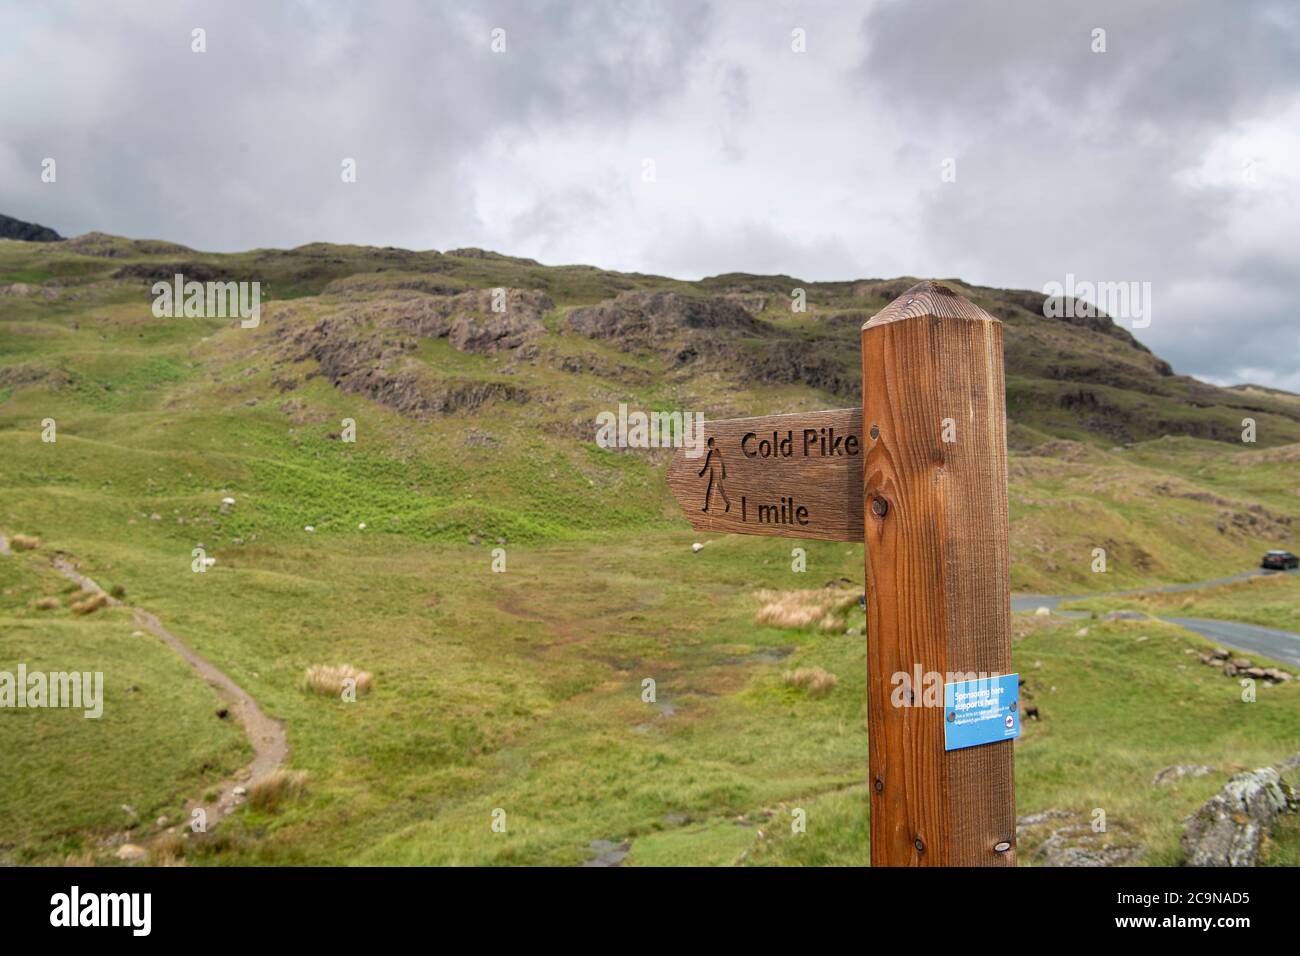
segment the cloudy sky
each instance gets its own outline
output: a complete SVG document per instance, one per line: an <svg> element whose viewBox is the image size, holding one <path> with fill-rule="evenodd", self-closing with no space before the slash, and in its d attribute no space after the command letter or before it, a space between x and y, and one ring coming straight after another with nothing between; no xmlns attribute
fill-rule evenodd
<svg viewBox="0 0 1300 956"><path fill-rule="evenodd" d="M1136 335L1181 371L1223 384L1246 381L1300 390L1300 56L1300 3L1245 0L988 0L844 2L402 2L15 2L0 0L0 212L50 226L69 236L94 229L220 251L325 241L442 249L473 244L535 259L695 278L727 271L780 272L811 280L912 275L1033 289L1067 280L1151 282L1151 324ZM56 159L57 182L41 182L43 159ZM342 162L355 159L357 182L342 182ZM193 52L195 28L204 30L206 53Z"/></svg>

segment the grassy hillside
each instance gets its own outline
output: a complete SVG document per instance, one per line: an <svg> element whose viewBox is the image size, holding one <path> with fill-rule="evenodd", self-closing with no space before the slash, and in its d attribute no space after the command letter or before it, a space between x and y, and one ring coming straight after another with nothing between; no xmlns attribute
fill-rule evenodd
<svg viewBox="0 0 1300 956"><path fill-rule="evenodd" d="M710 539L702 552L662 483L666 452L600 450L593 442L595 413L619 405L727 417L854 404L859 325L911 280L805 283L791 277L719 276L696 283L531 262L474 250L443 253L322 245L221 255L97 234L60 243L0 242L0 531L40 535L42 548L0 559L0 668L40 660L104 669L110 692L104 721L50 719L59 749L30 747L31 712L0 712L0 746L23 757L27 782L0 790L0 859L57 861L84 852L105 860L122 831L122 802L140 810L133 840L246 758L245 742L214 713L214 694L115 609L76 619L66 607L38 612L37 599L64 593L47 560L58 549L159 616L287 725L293 768L308 771L307 796L275 812L245 809L186 854L192 862L578 862L629 841L628 862L857 862L865 857L865 745L861 616L834 634L756 626L757 592L861 580L862 546L807 542L808 573L791 572L789 540ZM1078 324L1042 317L1041 296L951 284L1006 322L1014 588L1060 594L1217 577L1254 565L1266 547L1296 547L1300 405L1285 393L1219 389L1181 377L1104 319ZM1114 623L1076 640L1073 626L1027 631L1014 653L1051 701L1019 746L1021 809L1107 809L1152 863L1176 858L1176 822L1239 764L1271 762L1298 749L1296 681L1247 706L1180 657L1196 639L1169 627ZM193 278L263 281L263 321L254 330L220 319L155 319L148 284L178 270ZM312 664L346 662L374 673L375 691L352 705L304 692L302 674ZM812 699L781 678L796 667L821 667L839 678L829 695ZM1148 781L1163 765L1213 764L1215 774L1154 793ZM809 809L809 834L788 838L779 816L795 805ZM1144 708L1165 714L1155 734L1136 732L1138 687ZM201 545L217 562L206 575L191 572L192 549ZM494 287L510 289L504 318L486 305ZM95 772L70 788L68 754ZM1245 416L1258 421L1257 445L1238 441ZM1190 715L1211 715L1215 733L1188 731ZM809 311L790 311L792 289L806 289ZM507 833L490 831L492 810L506 810ZM135 707L128 686L144 688L153 708ZM643 679L657 681L657 702L641 702ZM1107 549L1107 573L1091 571L1096 547ZM492 571L492 548L505 548L506 573ZM57 442L42 442L43 420L56 421Z"/></svg>

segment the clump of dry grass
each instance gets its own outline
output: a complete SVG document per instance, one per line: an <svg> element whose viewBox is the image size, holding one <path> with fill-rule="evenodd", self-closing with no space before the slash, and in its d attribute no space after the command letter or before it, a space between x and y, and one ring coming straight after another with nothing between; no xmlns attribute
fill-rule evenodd
<svg viewBox="0 0 1300 956"><path fill-rule="evenodd" d="M42 541L37 537L20 534L15 534L10 540L10 544L14 550L34 550L40 547Z"/></svg>
<svg viewBox="0 0 1300 956"><path fill-rule="evenodd" d="M35 602L35 608L38 610L53 610L60 607L60 600L56 597L49 596L40 599Z"/></svg>
<svg viewBox="0 0 1300 956"><path fill-rule="evenodd" d="M109 598L107 594L103 592L94 592L89 596L73 603L71 609L75 615L84 615L92 613L108 604Z"/></svg>
<svg viewBox="0 0 1300 956"><path fill-rule="evenodd" d="M838 685L838 677L820 667L815 666L810 668L799 668L795 670L782 672L782 680L785 686L795 688L805 692L811 697L820 697L826 695Z"/></svg>
<svg viewBox="0 0 1300 956"><path fill-rule="evenodd" d="M151 865L164 867L185 865L184 855L185 849L185 841L180 834L172 832L166 832L159 835L149 847Z"/></svg>
<svg viewBox="0 0 1300 956"><path fill-rule="evenodd" d="M305 672L305 685L308 690L326 696L340 696L345 688L345 683L349 680L355 681L355 689L358 696L368 693L372 689L373 679L371 673L346 665L314 665Z"/></svg>
<svg viewBox="0 0 1300 956"><path fill-rule="evenodd" d="M825 588L813 590L780 591L764 590L757 592L757 596L762 603L755 619L758 624L787 628L805 628L817 626L824 630L834 630L842 627L841 614L858 601L859 593L855 590L840 588Z"/></svg>
<svg viewBox="0 0 1300 956"><path fill-rule="evenodd" d="M287 801L297 799L305 793L307 773L303 771L278 770L252 784L248 789L247 797L249 803L254 809L271 812Z"/></svg>

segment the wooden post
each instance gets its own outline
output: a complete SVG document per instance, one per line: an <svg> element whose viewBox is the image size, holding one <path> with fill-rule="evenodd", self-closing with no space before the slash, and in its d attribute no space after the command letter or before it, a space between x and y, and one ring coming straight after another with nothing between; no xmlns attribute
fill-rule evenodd
<svg viewBox="0 0 1300 956"><path fill-rule="evenodd" d="M864 462L863 478L868 639L868 698L871 811L871 860L873 866L1014 866L1016 862L1012 740L945 751L944 708L923 700L916 676L1011 672L1005 400L1001 322L942 285L924 281L910 289L862 326ZM897 706L903 686L910 686L909 705Z"/></svg>

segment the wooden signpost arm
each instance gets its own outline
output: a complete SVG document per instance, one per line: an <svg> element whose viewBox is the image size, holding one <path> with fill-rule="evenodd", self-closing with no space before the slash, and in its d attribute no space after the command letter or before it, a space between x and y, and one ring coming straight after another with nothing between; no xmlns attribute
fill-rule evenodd
<svg viewBox="0 0 1300 956"><path fill-rule="evenodd" d="M952 675L1011 674L1005 398L1001 323L969 301L938 284L924 281L907 291L863 326L863 495L866 579L872 865L1014 866L1016 862L1012 740L945 751L944 707L935 703L930 675L951 683Z"/></svg>

